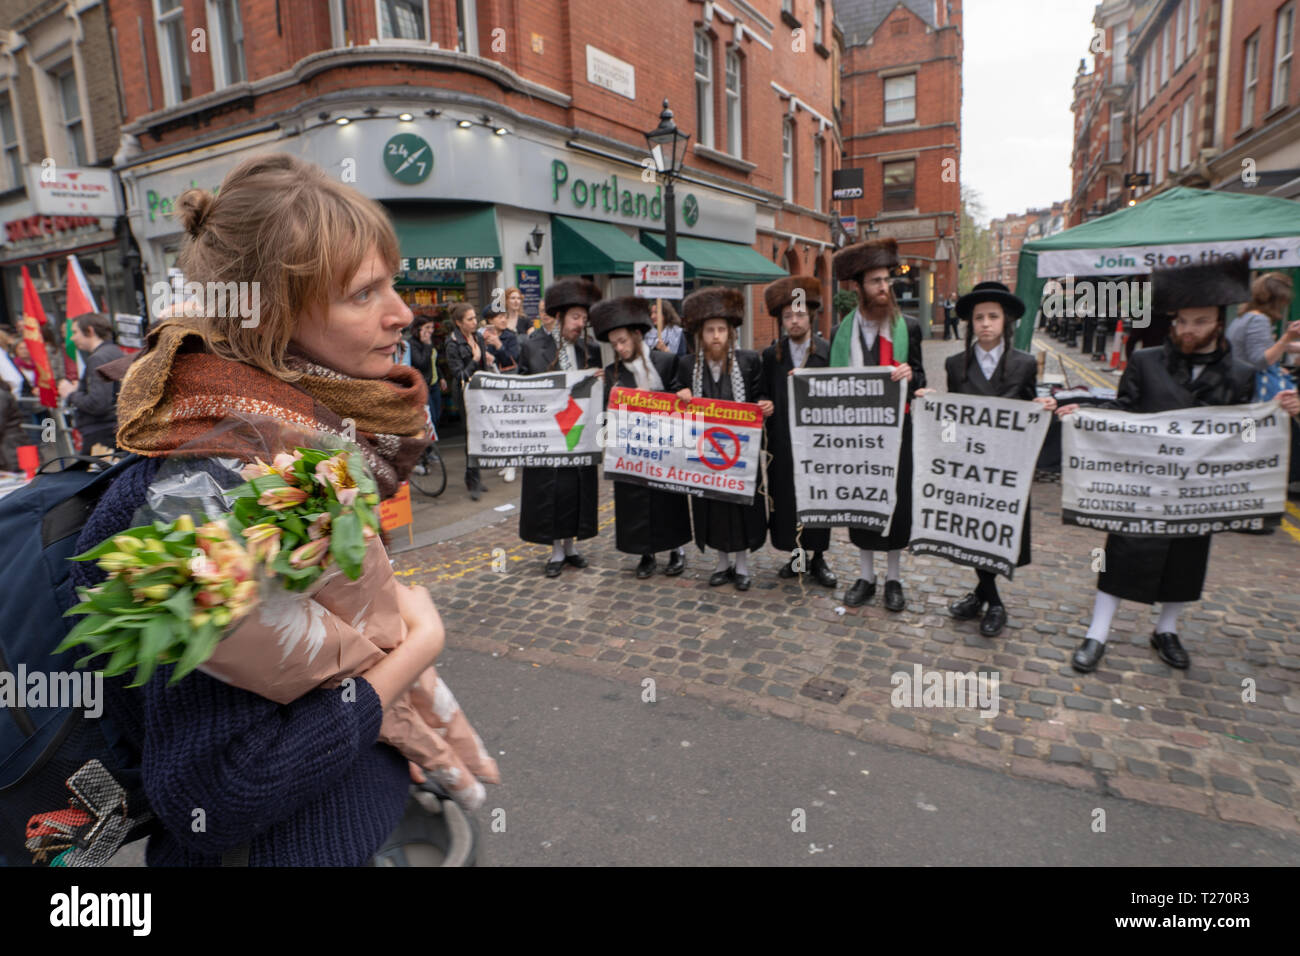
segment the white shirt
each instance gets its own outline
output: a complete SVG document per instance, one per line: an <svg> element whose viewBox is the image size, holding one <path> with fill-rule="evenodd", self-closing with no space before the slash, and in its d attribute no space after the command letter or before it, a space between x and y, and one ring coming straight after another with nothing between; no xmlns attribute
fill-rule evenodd
<svg viewBox="0 0 1300 956"><path fill-rule="evenodd" d="M975 356L982 372L987 380L991 380L998 363L1004 351L1004 343L1000 342L992 351L986 351L977 344L974 346Z"/></svg>
<svg viewBox="0 0 1300 956"><path fill-rule="evenodd" d="M568 353L570 365L570 368L575 370L579 368L576 349L572 343L566 343L564 347Z"/></svg>
<svg viewBox="0 0 1300 956"><path fill-rule="evenodd" d="M809 335L802 344L797 343L793 340L789 340L789 349L792 364L794 368L802 368L806 359L811 346L811 335Z"/></svg>
<svg viewBox="0 0 1300 956"><path fill-rule="evenodd" d="M1206 367L1204 364L1191 365L1190 377L1191 381L1195 381L1197 378Z"/></svg>

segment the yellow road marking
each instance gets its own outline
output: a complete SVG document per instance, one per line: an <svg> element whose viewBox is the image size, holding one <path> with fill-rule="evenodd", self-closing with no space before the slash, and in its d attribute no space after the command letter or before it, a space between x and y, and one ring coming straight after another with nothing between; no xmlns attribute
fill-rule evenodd
<svg viewBox="0 0 1300 956"><path fill-rule="evenodd" d="M1117 387L1117 381L1109 378L1103 373L1076 360L1045 338L1035 335L1034 342L1056 357L1059 361L1069 365L1072 370L1081 374L1088 383L1101 388L1113 389Z"/></svg>

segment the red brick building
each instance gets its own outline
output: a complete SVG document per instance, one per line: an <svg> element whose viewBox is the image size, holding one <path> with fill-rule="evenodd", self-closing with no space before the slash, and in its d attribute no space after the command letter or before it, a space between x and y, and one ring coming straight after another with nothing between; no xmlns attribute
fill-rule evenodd
<svg viewBox="0 0 1300 956"><path fill-rule="evenodd" d="M828 196L841 145L835 103L838 38L829 3L819 0L665 0L328 0L288 4L269 0L114 0L110 11L119 44L126 117L121 166L133 230L140 242L150 283L164 278L180 247L180 229L168 215L175 196L192 184L213 189L238 161L258 151L286 150L311 159L390 208L406 261L402 288L419 308L465 297L484 305L504 286L520 286L531 313L543 288L559 274L591 274L609 295L632 293L631 261L663 256L663 182L652 176L644 133L658 125L663 99L668 98L678 128L690 135L682 176L676 183L678 251L695 283L766 283L783 270L829 276L831 233ZM771 324L757 316L744 333L760 346L771 338Z"/></svg>
<svg viewBox="0 0 1300 956"><path fill-rule="evenodd" d="M1069 203L1058 202L1047 208L1029 210L1022 214L1014 214L990 221L989 230L992 241L992 255L989 265L975 281L996 281L1015 289L1020 249L1025 242L1054 235L1066 228L1069 217Z"/></svg>
<svg viewBox="0 0 1300 956"><path fill-rule="evenodd" d="M959 0L838 0L835 10L845 36L845 62L843 71L845 166L864 170L864 196L841 204L842 213L858 217L858 239L892 236L898 240L901 256L908 271L898 290L904 309L918 314L924 327L943 316L936 303L957 291L957 227L960 220L960 161L962 82L962 5Z"/></svg>

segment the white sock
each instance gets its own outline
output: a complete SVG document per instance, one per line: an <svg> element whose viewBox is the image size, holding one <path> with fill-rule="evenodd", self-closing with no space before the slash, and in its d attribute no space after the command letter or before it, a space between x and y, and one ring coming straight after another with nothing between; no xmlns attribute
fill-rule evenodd
<svg viewBox="0 0 1300 956"><path fill-rule="evenodd" d="M715 570L719 572L728 570L731 566L730 555L726 552L719 551Z"/></svg>
<svg viewBox="0 0 1300 956"><path fill-rule="evenodd" d="M1155 629L1157 633L1176 633L1178 622L1178 618L1185 605L1185 602L1164 602Z"/></svg>
<svg viewBox="0 0 1300 956"><path fill-rule="evenodd" d="M876 576L874 570L874 552L860 548L859 554L860 560L860 577L870 583L874 583Z"/></svg>
<svg viewBox="0 0 1300 956"><path fill-rule="evenodd" d="M577 551L574 538L567 538L562 541L563 547L563 551L566 556L572 556L577 555Z"/></svg>
<svg viewBox="0 0 1300 956"><path fill-rule="evenodd" d="M737 575L742 576L748 576L747 552L742 551L732 554L735 560L734 564Z"/></svg>
<svg viewBox="0 0 1300 956"><path fill-rule="evenodd" d="M554 542L551 560L552 563L562 561L565 556L565 552L563 542L558 540Z"/></svg>
<svg viewBox="0 0 1300 956"><path fill-rule="evenodd" d="M1107 640L1112 620L1120 604L1120 598L1099 590L1096 594L1092 620L1086 637L1104 644Z"/></svg>
<svg viewBox="0 0 1300 956"><path fill-rule="evenodd" d="M897 550L887 552L887 570L886 581L900 581L900 569L901 551Z"/></svg>
<svg viewBox="0 0 1300 956"><path fill-rule="evenodd" d="M684 558L685 553L684 548L679 547L679 548L674 549L673 553Z"/></svg>

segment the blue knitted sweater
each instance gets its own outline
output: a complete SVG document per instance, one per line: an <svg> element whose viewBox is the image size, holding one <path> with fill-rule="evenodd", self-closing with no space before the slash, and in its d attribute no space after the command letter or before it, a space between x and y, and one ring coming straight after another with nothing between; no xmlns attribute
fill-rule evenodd
<svg viewBox="0 0 1300 956"><path fill-rule="evenodd" d="M406 761L396 749L377 741L383 711L377 694L363 677L356 680L356 702L346 702L338 690L317 690L283 706L195 671L174 685L166 685L174 666L162 666L142 688L125 688L132 675L105 681L105 715L140 755L145 793L162 829L148 840L147 861L150 866L219 866L222 852L248 845L250 865L281 866L363 865L383 843L402 818L410 783ZM78 554L130 526L163 459L145 459L123 472L102 497L78 539ZM72 574L74 584L91 587L105 577L93 562L76 562Z"/></svg>

